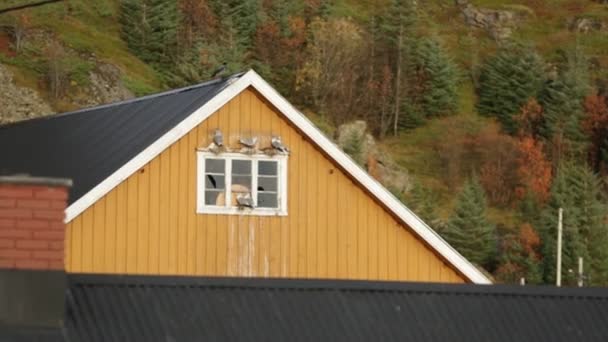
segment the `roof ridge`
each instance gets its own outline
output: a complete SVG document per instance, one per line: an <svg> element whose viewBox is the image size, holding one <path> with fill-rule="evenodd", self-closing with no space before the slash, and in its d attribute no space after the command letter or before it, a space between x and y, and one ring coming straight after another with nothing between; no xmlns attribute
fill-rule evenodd
<svg viewBox="0 0 608 342"><path fill-rule="evenodd" d="M226 288L260 290L307 291L382 292L475 296L494 296L571 298L589 299L594 298L608 300L608 289L591 287L581 288L560 288L547 286L521 285L491 285L457 284L410 282L351 280L321 279L258 278L213 277L169 276L98 275L92 274L70 274L70 283L76 286L107 286L130 287L195 287L215 289Z"/></svg>
<svg viewBox="0 0 608 342"><path fill-rule="evenodd" d="M87 107L68 112L60 113L56 113L44 116L18 121L0 125L0 129L5 128L12 127L20 124L33 122L34 121L55 119L78 114L82 114L90 111L115 107L128 104L140 102L146 100L152 99L184 92L208 86L233 79L241 76L246 72L239 72L226 77L218 78L210 80L200 83L179 88L169 90L140 97L136 97L128 99L99 105L91 107Z"/></svg>

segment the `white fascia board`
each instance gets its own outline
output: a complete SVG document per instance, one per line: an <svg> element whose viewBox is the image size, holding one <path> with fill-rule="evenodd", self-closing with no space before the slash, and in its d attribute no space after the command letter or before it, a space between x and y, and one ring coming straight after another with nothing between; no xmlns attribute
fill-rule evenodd
<svg viewBox="0 0 608 342"><path fill-rule="evenodd" d="M125 180L198 125L247 88L251 86L259 92L297 127L313 141L345 170L349 173L374 196L406 224L420 237L472 282L478 284L492 284L491 280L454 249L427 225L366 172L328 138L313 124L255 72L250 70L160 138L67 208L65 223L69 222Z"/></svg>
<svg viewBox="0 0 608 342"><path fill-rule="evenodd" d="M66 210L66 215L65 222L68 223L100 199L130 176L157 156L226 104L250 85L247 79L240 77L214 97L153 143L103 181L73 203Z"/></svg>
<svg viewBox="0 0 608 342"><path fill-rule="evenodd" d="M252 69L242 77L249 79L253 87L259 92L281 112L297 127L301 130L336 162L349 173L359 182L374 196L413 230L421 238L471 281L477 284L492 284L491 280L487 277L445 241L431 228L418 217L377 181L366 172L328 138L312 123L254 71Z"/></svg>

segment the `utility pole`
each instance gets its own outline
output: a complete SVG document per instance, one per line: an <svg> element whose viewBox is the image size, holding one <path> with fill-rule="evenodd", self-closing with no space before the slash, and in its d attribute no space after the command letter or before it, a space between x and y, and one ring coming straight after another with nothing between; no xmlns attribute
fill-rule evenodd
<svg viewBox="0 0 608 342"><path fill-rule="evenodd" d="M578 279L577 283L578 287L583 287L583 282L584 278L583 271L583 259L584 258L580 257L578 259Z"/></svg>
<svg viewBox="0 0 608 342"><path fill-rule="evenodd" d="M557 246L557 265L556 270L557 268L556 281L556 286L559 287L561 286L561 271L562 261L561 263L562 255L562 227L563 209L559 207L558 216L558 223Z"/></svg>

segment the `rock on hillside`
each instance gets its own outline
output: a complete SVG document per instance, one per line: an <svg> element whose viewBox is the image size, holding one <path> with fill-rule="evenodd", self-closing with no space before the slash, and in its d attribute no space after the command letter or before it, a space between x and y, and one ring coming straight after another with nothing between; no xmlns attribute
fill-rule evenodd
<svg viewBox="0 0 608 342"><path fill-rule="evenodd" d="M35 90L23 87L17 86L14 81L12 72L5 66L0 63L0 123L12 122L54 113L49 105L41 98Z"/></svg>
<svg viewBox="0 0 608 342"><path fill-rule="evenodd" d="M494 9L478 8L470 4L468 0L455 0L457 6L459 7L466 24L470 26L482 29L489 33L495 40L501 40L508 39L516 28L525 20L527 16L525 12L502 9L498 10Z"/></svg>
<svg viewBox="0 0 608 342"><path fill-rule="evenodd" d="M597 18L587 17L577 17L572 19L569 26L569 30L584 33L588 33L596 31L604 32L608 31L608 23L602 20Z"/></svg>
<svg viewBox="0 0 608 342"><path fill-rule="evenodd" d="M96 64L96 68L89 73L90 84L84 90L87 96L79 99L74 99L73 102L79 107L88 107L125 100L134 97L133 93L124 86L121 79L121 72L119 68L111 64L104 63L91 59Z"/></svg>

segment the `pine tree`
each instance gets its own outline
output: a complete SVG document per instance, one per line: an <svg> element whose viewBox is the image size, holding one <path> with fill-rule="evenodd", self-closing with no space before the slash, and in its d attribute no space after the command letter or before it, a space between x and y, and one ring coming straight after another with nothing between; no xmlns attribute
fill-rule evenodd
<svg viewBox="0 0 608 342"><path fill-rule="evenodd" d="M581 123L583 118L582 97L578 93L576 84L572 73L566 73L559 78L548 82L540 96L541 103L545 108L545 122L541 132L544 138L553 143L555 152L553 157L558 161L563 157L580 155L585 148L586 137L582 130Z"/></svg>
<svg viewBox="0 0 608 342"><path fill-rule="evenodd" d="M495 273L498 279L504 282L513 283L519 282L522 277L525 278L526 282L534 284L542 282L542 278L539 260L540 259L538 249L540 242L540 238L530 223L525 223L520 226L519 231L510 232L501 238L501 247L499 261L499 265Z"/></svg>
<svg viewBox="0 0 608 342"><path fill-rule="evenodd" d="M575 54L566 61L556 77L545 84L539 96L539 100L544 109L544 124L541 134L554 145L554 159L559 162L560 158L571 156L580 156L584 151L587 139L582 130L581 123L583 116L583 101L589 90L587 63L583 57Z"/></svg>
<svg viewBox="0 0 608 342"><path fill-rule="evenodd" d="M588 266L587 270L592 284L605 284L608 280L608 257L607 253L608 245L608 228L606 224L606 208L601 201L600 185L596 175L585 166L570 162L560 166L551 191L551 198L546 209L543 211L541 220L542 226L541 234L543 242L543 277L546 282L553 283L555 279L557 224L558 208L563 208L563 229L562 266L564 283L575 283L574 274L566 271L570 269L577 270L578 257L583 257Z"/></svg>
<svg viewBox="0 0 608 342"><path fill-rule="evenodd" d="M151 35L151 28L147 19L146 20L149 6L146 1L140 0L122 0L120 4L120 16L119 20L121 25L121 38L126 42L129 49L137 55L143 54Z"/></svg>
<svg viewBox="0 0 608 342"><path fill-rule="evenodd" d="M382 18L380 25L381 36L384 37L384 42L388 49L388 55L394 76L393 95L393 134L397 134L398 127L401 120L402 107L407 106L406 97L402 94L406 94L404 78L407 74L407 59L413 39L413 28L417 19L416 3L411 0L391 0L387 8L387 12Z"/></svg>
<svg viewBox="0 0 608 342"><path fill-rule="evenodd" d="M488 59L481 68L478 91L479 99L477 106L478 111L483 115L497 117L507 132L514 133L518 130L514 117L531 97L536 97L540 90L544 76L544 65L539 55L531 49L518 46L507 46L502 48L493 56Z"/></svg>
<svg viewBox="0 0 608 342"><path fill-rule="evenodd" d="M444 236L446 240L469 260L480 265L488 265L492 263L496 253L496 236L495 227L488 220L486 216L486 201L484 191L476 177L474 177L467 182L458 197L455 210L449 220L446 228L444 232Z"/></svg>
<svg viewBox="0 0 608 342"><path fill-rule="evenodd" d="M602 202L601 183L597 176L586 167L580 169L578 188L578 194L580 197L576 198L576 202L580 209L581 216L579 223L583 240L586 245L588 258L586 275L587 274L591 284L602 285L606 285L608 281L608 226L606 223L606 205Z"/></svg>
<svg viewBox="0 0 608 342"><path fill-rule="evenodd" d="M457 84L458 80L458 73L455 65L443 50L436 40L426 38L418 41L414 48L410 61L408 80L408 105L409 110L403 124L410 126L415 123L434 116L439 116L451 113L456 109L458 102ZM409 115L420 120L408 120Z"/></svg>
<svg viewBox="0 0 608 342"><path fill-rule="evenodd" d="M418 182L414 182L413 186L407 203L414 212L418 216L430 226L434 227L437 220L436 208L437 206L437 201L432 191L431 191Z"/></svg>
<svg viewBox="0 0 608 342"><path fill-rule="evenodd" d="M121 25L121 36L131 50L140 58L144 61L160 67L171 63L176 51L177 43L177 34L178 12L176 0L122 0L121 5L120 19Z"/></svg>
<svg viewBox="0 0 608 342"><path fill-rule="evenodd" d="M230 8L229 15L231 19L231 24L238 36L238 42L242 45L239 47L246 51L253 46L253 38L260 20L258 16L260 10L258 7L258 0L234 0L229 2L230 4Z"/></svg>

